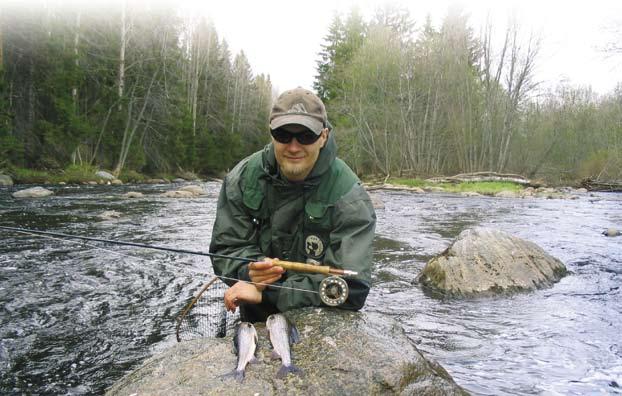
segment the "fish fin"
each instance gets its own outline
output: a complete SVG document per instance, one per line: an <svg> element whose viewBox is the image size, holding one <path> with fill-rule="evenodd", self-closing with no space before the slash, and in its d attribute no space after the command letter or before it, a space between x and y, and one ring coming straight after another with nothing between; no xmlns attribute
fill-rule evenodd
<svg viewBox="0 0 622 396"><path fill-rule="evenodd" d="M290 344L300 343L300 336L298 331L295 325L292 324L291 327L289 337Z"/></svg>
<svg viewBox="0 0 622 396"><path fill-rule="evenodd" d="M283 378L289 373L300 375L304 374L303 373L302 370L292 364L292 365L288 366L282 365L278 371L276 375L276 378L282 379Z"/></svg>
<svg viewBox="0 0 622 396"><path fill-rule="evenodd" d="M238 349L237 345L238 343L238 335L236 330L236 333L233 338L233 350L235 355L237 356L239 352Z"/></svg>
<svg viewBox="0 0 622 396"><path fill-rule="evenodd" d="M243 380L245 375L245 371L244 370L240 370L234 369L234 370L228 373L218 376L222 379L232 377L237 381L241 383Z"/></svg>
<svg viewBox="0 0 622 396"><path fill-rule="evenodd" d="M235 370L235 372L233 374L234 378L240 383L242 383L245 376L245 371L243 370Z"/></svg>
<svg viewBox="0 0 622 396"><path fill-rule="evenodd" d="M276 350L272 350L271 357L273 359L279 359L281 358L277 351Z"/></svg>
<svg viewBox="0 0 622 396"><path fill-rule="evenodd" d="M252 364L260 363L260 360L255 356L249 360L249 363Z"/></svg>

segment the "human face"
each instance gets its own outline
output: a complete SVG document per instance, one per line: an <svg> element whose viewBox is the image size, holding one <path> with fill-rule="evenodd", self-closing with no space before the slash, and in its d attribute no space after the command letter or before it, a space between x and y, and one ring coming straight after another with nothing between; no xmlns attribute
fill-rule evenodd
<svg viewBox="0 0 622 396"><path fill-rule="evenodd" d="M280 143L273 138L272 140L275 150L275 156L281 172L289 181L302 181L309 175L319 156L320 150L325 144L328 136L328 129L324 129L316 142L308 145L303 145L299 143L297 139L292 139L288 144ZM299 133L305 131L306 127L296 124L287 124L280 128L292 133Z"/></svg>

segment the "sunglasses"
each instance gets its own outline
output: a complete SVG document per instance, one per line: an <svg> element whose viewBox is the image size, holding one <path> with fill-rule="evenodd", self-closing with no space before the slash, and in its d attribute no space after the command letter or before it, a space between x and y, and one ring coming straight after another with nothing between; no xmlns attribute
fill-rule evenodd
<svg viewBox="0 0 622 396"><path fill-rule="evenodd" d="M271 134L276 141L282 144L289 144L294 137L301 145L309 145L315 143L319 139L320 135L316 135L315 133L308 129L302 132L293 133L280 128L271 130Z"/></svg>

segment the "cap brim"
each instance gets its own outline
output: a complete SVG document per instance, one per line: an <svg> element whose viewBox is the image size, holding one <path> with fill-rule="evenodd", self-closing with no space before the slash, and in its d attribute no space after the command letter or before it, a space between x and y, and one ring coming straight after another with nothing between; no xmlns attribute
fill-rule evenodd
<svg viewBox="0 0 622 396"><path fill-rule="evenodd" d="M270 122L270 128L274 130L285 125L292 124L296 124L304 126L312 131L318 136L324 128L324 126L322 122L311 117L303 115L297 114L290 114L277 117Z"/></svg>

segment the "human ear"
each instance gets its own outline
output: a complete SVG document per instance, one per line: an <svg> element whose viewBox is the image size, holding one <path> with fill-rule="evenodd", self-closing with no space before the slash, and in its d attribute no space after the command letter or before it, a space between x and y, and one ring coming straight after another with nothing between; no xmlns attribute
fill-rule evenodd
<svg viewBox="0 0 622 396"><path fill-rule="evenodd" d="M328 128L324 128L321 132L321 139L323 139L322 146L323 147L324 147L328 139L329 134L330 130Z"/></svg>

